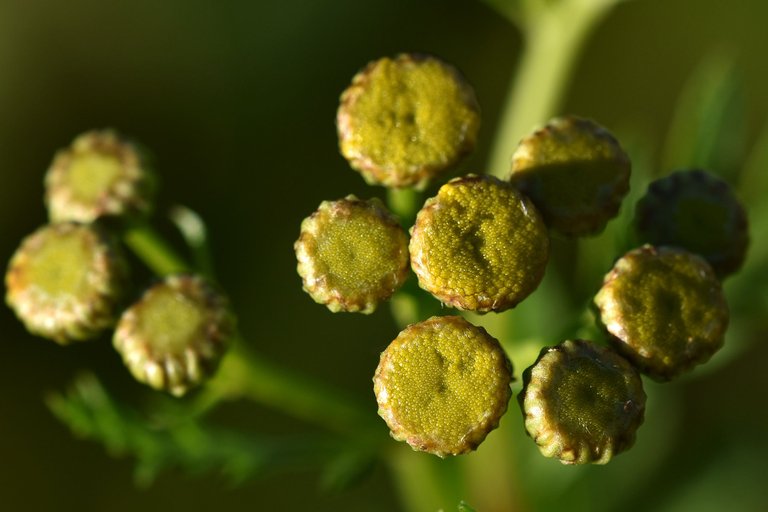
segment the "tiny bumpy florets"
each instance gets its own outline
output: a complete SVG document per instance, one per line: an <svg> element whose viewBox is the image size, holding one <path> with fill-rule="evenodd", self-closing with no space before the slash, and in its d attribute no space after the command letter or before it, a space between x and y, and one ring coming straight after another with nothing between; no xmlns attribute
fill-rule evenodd
<svg viewBox="0 0 768 512"><path fill-rule="evenodd" d="M429 199L417 216L410 244L411 263L422 287L444 303L459 309L482 312L501 311L513 307L535 290L543 277L548 259L549 240L546 228L533 205L510 185L492 177L468 176L455 179L441 187L436 197Z"/></svg>
<svg viewBox="0 0 768 512"><path fill-rule="evenodd" d="M116 241L106 232L96 225L71 222L62 222L41 227L25 239L10 261L5 280L7 290L6 301L30 332L53 340L61 344L90 339L114 323L127 279L127 265Z"/></svg>
<svg viewBox="0 0 768 512"><path fill-rule="evenodd" d="M155 177L149 165L146 152L112 130L94 130L82 134L73 141L70 147L57 152L45 178L46 191L45 196L50 218L52 222L67 221L91 222L105 216L135 216L146 215L151 210L155 187Z"/></svg>
<svg viewBox="0 0 768 512"><path fill-rule="evenodd" d="M124 312L115 330L113 344L136 379L154 388L180 396L200 384L215 371L221 358L229 346L235 334L235 318L229 308L228 299L201 277L183 274L168 276L145 292L141 298Z"/></svg>
<svg viewBox="0 0 768 512"><path fill-rule="evenodd" d="M304 288L316 302L326 305L332 311L372 313L379 303L389 298L404 282L408 274L407 236L393 215L377 199L365 201L351 195L338 201L324 201L316 211L302 222L300 236L294 246L298 263L297 270L303 281Z"/></svg>
<svg viewBox="0 0 768 512"><path fill-rule="evenodd" d="M483 329L472 325L461 317L448 316L432 318L404 329L382 354L374 378L374 389L379 407L379 414L387 423L395 440L405 441L415 449L442 456L462 454L475 449L498 424L501 417L506 411L511 394L512 366L499 343Z"/></svg>
<svg viewBox="0 0 768 512"><path fill-rule="evenodd" d="M414 54L402 54L392 58L383 58L370 63L354 77L352 83L342 94L337 116L338 135L341 152L353 168L359 171L368 183L400 188L411 187L422 189L435 177L443 172L474 148L480 120L478 104L473 90L453 67L431 56Z"/></svg>
<svg viewBox="0 0 768 512"><path fill-rule="evenodd" d="M647 245L629 252L619 259L604 279L604 283L594 300L599 310L600 320L610 334L613 345L644 373L657 380L665 381L689 370L697 364L705 362L722 346L729 319L729 311L721 285L709 264L701 257L684 250Z"/></svg>
<svg viewBox="0 0 768 512"><path fill-rule="evenodd" d="M543 455L557 458L564 464L606 463L615 455L631 447L634 442L636 430L643 423L646 397L639 374L628 362L612 350L584 340L567 340L554 347L544 347L536 362L523 373L523 389L518 398L525 420L526 431L534 439Z"/></svg>

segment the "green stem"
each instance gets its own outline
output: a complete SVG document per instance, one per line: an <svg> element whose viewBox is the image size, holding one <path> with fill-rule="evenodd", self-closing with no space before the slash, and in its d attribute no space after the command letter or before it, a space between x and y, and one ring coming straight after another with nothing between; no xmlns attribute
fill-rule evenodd
<svg viewBox="0 0 768 512"><path fill-rule="evenodd" d="M596 24L615 2L595 0L562 0L548 5L530 3L527 9L500 9L506 4L495 1L488 1L520 27L524 38L523 54L503 108L502 114L491 151L489 173L505 179L510 171L511 158L521 138L556 114L561 105L573 68L586 39ZM503 457L512 459L515 451L502 431L487 441L486 451L467 463L467 470L473 478L468 477L473 494L481 501L488 496L495 496L508 507L521 507L520 477L516 473L516 467ZM525 318L520 318L524 309L530 313L531 308L520 307L516 310L494 315L468 315L473 322L483 326L502 342L514 361L533 361L541 347L540 340L526 339ZM517 488L508 489L506 494L497 496L498 479L483 473L478 464L504 474L503 479L515 483ZM522 305L536 304L536 311L550 311L544 299L552 298L546 285ZM498 459L499 452L505 454ZM550 285L553 276L549 276Z"/></svg>
<svg viewBox="0 0 768 512"><path fill-rule="evenodd" d="M399 219L402 225L407 229L412 226L417 213L423 202L422 195L420 192L410 188L400 189L395 189L391 188L387 190L387 204L389 208Z"/></svg>
<svg viewBox="0 0 768 512"><path fill-rule="evenodd" d="M189 264L175 252L169 244L147 223L128 226L123 233L123 241L156 275L160 276L191 271Z"/></svg>
<svg viewBox="0 0 768 512"><path fill-rule="evenodd" d="M229 400L247 398L281 411L289 415L327 428L334 431L348 433L353 432L357 434L375 430L378 435L380 426L373 408L367 408L351 398L319 382L274 364L248 348L242 340L238 340L223 361L216 376L206 385L206 392L212 400L225 399Z"/></svg>
<svg viewBox="0 0 768 512"><path fill-rule="evenodd" d="M256 353L247 349L245 342L238 339L223 360L218 372L199 395L195 405L195 413L202 413L213 407L222 399L247 398L284 412L291 416L338 431L360 433L364 434L380 426L373 412L328 386L290 371L272 363ZM149 224L128 226L123 235L124 243L151 269L159 276L193 270Z"/></svg>
<svg viewBox="0 0 768 512"><path fill-rule="evenodd" d="M407 446L400 445L388 453L387 461L399 495L405 510L413 512L445 510L450 511L455 510L459 502L467 496L459 474L458 459L440 459L432 455L413 451Z"/></svg>
<svg viewBox="0 0 768 512"><path fill-rule="evenodd" d="M562 0L560 2L530 13L526 26L522 27L524 39L523 55L504 107L500 123L497 129L488 172L499 177L506 177L509 172L512 154L521 138L554 115L560 107L572 70L587 37L596 24L607 12L614 2L591 0Z"/></svg>

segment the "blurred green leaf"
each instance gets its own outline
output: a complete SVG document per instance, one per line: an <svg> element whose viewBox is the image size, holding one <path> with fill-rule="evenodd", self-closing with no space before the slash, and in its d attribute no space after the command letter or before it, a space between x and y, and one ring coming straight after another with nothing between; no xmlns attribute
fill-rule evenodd
<svg viewBox="0 0 768 512"><path fill-rule="evenodd" d="M523 21L523 16L524 10L523 5L527 2L524 0L481 0L511 22L519 26Z"/></svg>
<svg viewBox="0 0 768 512"><path fill-rule="evenodd" d="M372 453L368 453L356 450L341 453L325 465L321 474L320 483L321 489L326 491L339 492L349 489L361 481L370 474L376 463L376 456Z"/></svg>
<svg viewBox="0 0 768 512"><path fill-rule="evenodd" d="M673 116L666 143L663 174L679 169L697 167L719 174L728 181L734 182L743 163L746 135L746 106L743 82L732 54L721 51L707 55L692 74L680 94Z"/></svg>
<svg viewBox="0 0 768 512"><path fill-rule="evenodd" d="M766 193L768 193L768 123L766 123L758 137L747 158L742 172L739 178L738 187L739 196L752 206L759 206L763 201Z"/></svg>
<svg viewBox="0 0 768 512"><path fill-rule="evenodd" d="M98 379L93 374L84 374L76 378L68 392L51 394L46 403L57 418L70 427L75 434L83 438L102 443L112 456L131 456L136 458L135 478L137 485L146 486L152 483L162 471L172 468L179 468L194 474L218 471L235 484L264 473L296 468L314 467L338 456L342 449L349 453L349 444L329 437L316 438L304 437L277 439L206 427L194 421L155 422L120 404L110 397Z"/></svg>
<svg viewBox="0 0 768 512"><path fill-rule="evenodd" d="M464 501L461 501L458 506L458 512L475 512L475 509L474 509Z"/></svg>

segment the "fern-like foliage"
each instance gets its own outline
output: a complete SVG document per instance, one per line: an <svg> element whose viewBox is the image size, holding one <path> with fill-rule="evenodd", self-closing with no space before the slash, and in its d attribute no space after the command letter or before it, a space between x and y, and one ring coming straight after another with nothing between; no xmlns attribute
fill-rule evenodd
<svg viewBox="0 0 768 512"><path fill-rule="evenodd" d="M95 375L86 373L77 377L65 393L52 393L47 399L48 408L79 437L101 443L115 457L132 457L136 459L135 478L138 485L148 486L165 470L177 469L194 474L217 472L234 484L259 475L299 468L326 466L320 481L327 487L339 488L356 479L356 475L370 467L373 456L342 443L341 439L325 436L275 439L256 434L238 432L204 425L193 417L168 419L149 417L116 401L107 391Z"/></svg>

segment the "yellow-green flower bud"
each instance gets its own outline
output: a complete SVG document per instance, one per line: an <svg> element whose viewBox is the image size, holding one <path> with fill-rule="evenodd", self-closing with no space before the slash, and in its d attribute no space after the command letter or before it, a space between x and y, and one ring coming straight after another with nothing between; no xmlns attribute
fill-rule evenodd
<svg viewBox="0 0 768 512"><path fill-rule="evenodd" d="M650 184L645 195L636 205L635 226L640 242L656 245L677 246L700 255L706 259L721 278L733 273L740 268L745 258L749 241L747 218L745 211L727 183L701 170L688 170L675 172Z"/></svg>
<svg viewBox="0 0 768 512"><path fill-rule="evenodd" d="M77 137L69 148L58 151L45 178L46 192L45 198L51 222L68 221L90 222L102 216L119 216L145 214L149 212L154 191L155 179L149 168L145 155L133 144L123 139L112 130L87 132Z"/></svg>
<svg viewBox="0 0 768 512"><path fill-rule="evenodd" d="M235 321L225 297L209 283L198 276L181 274L169 276L146 291L141 298L124 312L117 325L114 335L113 344L122 357L125 364L136 379L156 389L167 391L178 397L204 382L216 369L220 359L230 344L235 332Z"/></svg>
<svg viewBox="0 0 768 512"><path fill-rule="evenodd" d="M302 222L300 236L294 246L298 262L297 270L303 281L303 288L316 302L326 305L333 313L338 311L372 313L380 301L387 300L402 285L408 274L408 259L407 236L394 217L378 199L361 200L351 195L336 201L324 201L314 213Z"/></svg>
<svg viewBox="0 0 768 512"><path fill-rule="evenodd" d="M630 448L634 443L636 431L643 422L646 398L640 376L632 365L612 350L584 340L568 340L554 347L545 347L534 364L523 372L523 389L518 398L525 420L526 431L535 441L544 456L558 458L563 464L607 463L614 456Z"/></svg>
<svg viewBox="0 0 768 512"><path fill-rule="evenodd" d="M729 318L729 313L721 285L709 264L699 256L680 249L670 248L657 248L647 245L629 252L617 261L612 270L605 276L603 285L594 300L599 312L601 322L612 336L611 340L615 347L643 372L656 380L668 380L700 363L707 361L722 345Z"/></svg>
<svg viewBox="0 0 768 512"><path fill-rule="evenodd" d="M394 187L424 188L431 179L453 165L465 154L474 148L480 120L478 104L473 90L453 67L431 56L408 54L400 54L393 59L384 58L370 63L354 77L352 83L342 94L337 115L337 125L341 152L354 168L359 171L368 183Z"/></svg>
<svg viewBox="0 0 768 512"><path fill-rule="evenodd" d="M419 285L444 303L459 309L483 312L504 310L513 307L535 290L543 277L548 259L549 241L547 229L532 203L508 183L489 176L469 176L452 180L439 189L437 196L430 198L419 212L411 234L410 251L412 266L419 279Z"/></svg>
<svg viewBox="0 0 768 512"><path fill-rule="evenodd" d="M116 312L126 280L127 266L114 240L96 226L68 222L43 226L25 239L10 261L5 279L7 292L6 301L30 332L53 340L61 344L92 338L114 323Z"/></svg>
<svg viewBox="0 0 768 512"><path fill-rule="evenodd" d="M404 329L381 355L374 377L374 388L379 408L378 412L390 428L392 437L400 441L405 441L415 449L435 454L441 457L465 453L475 449L498 424L501 417L506 411L511 394L512 366L499 343L482 328L474 326L461 317L449 316L432 318Z"/></svg>
<svg viewBox="0 0 768 512"><path fill-rule="evenodd" d="M629 188L630 160L615 138L605 129L592 121L574 117L554 118L545 126L522 140L513 156L510 181L534 202L549 227L565 235L580 236L598 233L603 230L607 222L617 214L621 203Z"/></svg>

